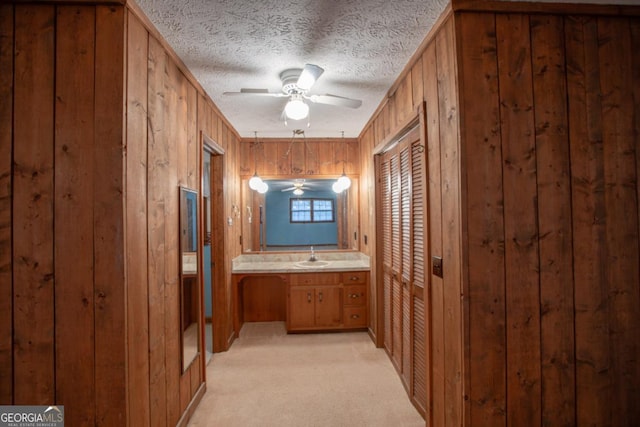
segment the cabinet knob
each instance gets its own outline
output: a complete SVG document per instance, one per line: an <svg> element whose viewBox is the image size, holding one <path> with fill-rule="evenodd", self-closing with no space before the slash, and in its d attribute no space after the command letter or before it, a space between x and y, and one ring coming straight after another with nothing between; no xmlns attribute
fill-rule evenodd
<svg viewBox="0 0 640 427"><path fill-rule="evenodd" d="M360 296L357 294L350 294L349 297L352 298L357 298Z"/></svg>
<svg viewBox="0 0 640 427"><path fill-rule="evenodd" d="M309 293L307 294L308 300L308 301L310 304L312 300L311 293Z"/></svg>
<svg viewBox="0 0 640 427"><path fill-rule="evenodd" d="M351 276L350 279L352 281L358 281L359 279L359 277L357 276Z"/></svg>
<svg viewBox="0 0 640 427"><path fill-rule="evenodd" d="M319 302L322 302L323 300L323 294L321 291L319 294Z"/></svg>
<svg viewBox="0 0 640 427"><path fill-rule="evenodd" d="M350 318L354 319L358 319L360 316L358 314L354 314L350 316L352 317Z"/></svg>

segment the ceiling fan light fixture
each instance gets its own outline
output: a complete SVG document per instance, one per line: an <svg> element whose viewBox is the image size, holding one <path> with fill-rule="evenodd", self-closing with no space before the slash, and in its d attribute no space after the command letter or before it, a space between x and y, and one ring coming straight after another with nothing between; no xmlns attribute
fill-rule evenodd
<svg viewBox="0 0 640 427"><path fill-rule="evenodd" d="M303 100L301 95L294 94L289 102L285 105L285 113L288 118L292 120L301 120L307 117L309 113L309 107Z"/></svg>
<svg viewBox="0 0 640 427"><path fill-rule="evenodd" d="M304 193L304 191L300 188L295 188L297 189L293 190L293 194L297 196L303 195Z"/></svg>

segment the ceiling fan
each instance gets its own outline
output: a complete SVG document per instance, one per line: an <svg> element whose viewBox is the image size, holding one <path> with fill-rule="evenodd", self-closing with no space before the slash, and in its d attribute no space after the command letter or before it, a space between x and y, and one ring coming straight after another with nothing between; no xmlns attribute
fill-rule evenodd
<svg viewBox="0 0 640 427"><path fill-rule="evenodd" d="M305 180L303 179L297 179L292 183L293 187L285 188L280 191L284 192L293 191L294 194L299 195L303 194L305 189L306 190L311 190L311 188L305 185Z"/></svg>
<svg viewBox="0 0 640 427"><path fill-rule="evenodd" d="M359 108L363 101L340 96L328 94L320 95L307 95L309 91L325 70L317 65L310 64L306 64L303 69L297 68L288 69L281 72L280 77L282 84L282 92L271 92L267 89L257 89L243 88L238 92L224 92L223 95L242 95L257 96L280 97L288 97L289 99L284 109L284 116L293 120L301 120L307 117L309 112L309 107L305 100L315 103L346 107L351 108Z"/></svg>

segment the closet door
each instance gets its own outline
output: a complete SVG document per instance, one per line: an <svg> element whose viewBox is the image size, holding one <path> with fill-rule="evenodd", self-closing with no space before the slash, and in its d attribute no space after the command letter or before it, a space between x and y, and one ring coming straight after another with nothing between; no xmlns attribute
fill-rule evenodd
<svg viewBox="0 0 640 427"><path fill-rule="evenodd" d="M391 219L391 239L390 243L391 251L391 316L392 338L392 350L391 355L392 360L399 372L402 372L402 303L401 266L402 254L400 216L401 212L400 207L400 162L398 154L396 150L390 158L390 173Z"/></svg>
<svg viewBox="0 0 640 427"><path fill-rule="evenodd" d="M391 257L392 249L390 244L391 240L391 178L389 157L383 156L380 162L379 174L380 192L379 200L380 204L380 216L381 230L380 243L382 250L382 283L383 287L382 298L382 304L384 347L390 356L392 353L392 334L391 311L392 278Z"/></svg>
<svg viewBox="0 0 640 427"><path fill-rule="evenodd" d="M400 148L400 166L399 170L400 186L400 239L401 245L400 288L401 294L400 299L402 315L400 320L402 341L401 346L401 375L405 386L409 391L411 387L411 321L412 315L411 298L412 264L412 217L411 204L412 200L411 175L411 147L408 140Z"/></svg>
<svg viewBox="0 0 640 427"><path fill-rule="evenodd" d="M411 193L412 243L411 247L412 281L412 345L411 349L412 359L411 397L416 407L425 415L428 401L428 371L429 361L427 352L430 341L428 319L426 309L428 305L425 300L429 294L427 284L427 272L428 253L426 244L429 240L428 232L427 187L426 149L419 139L412 142L411 149L411 177L412 189Z"/></svg>
<svg viewBox="0 0 640 427"><path fill-rule="evenodd" d="M426 200L427 180L426 160L424 146L420 139L419 127L410 132L392 149L382 155L378 162L380 221L380 237L382 269L384 332L384 346L399 374L408 393L418 410L425 415L428 399L428 354L429 334L427 305L425 299L429 293L425 291L427 277L427 232L428 216Z"/></svg>

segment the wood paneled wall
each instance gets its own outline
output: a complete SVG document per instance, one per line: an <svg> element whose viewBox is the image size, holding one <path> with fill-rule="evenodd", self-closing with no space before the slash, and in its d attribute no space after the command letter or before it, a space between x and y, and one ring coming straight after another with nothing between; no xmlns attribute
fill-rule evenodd
<svg viewBox="0 0 640 427"><path fill-rule="evenodd" d="M360 164L360 154L358 140L354 138L307 138L297 136L287 139L267 138L258 138L259 144L255 145L255 139L242 139L240 146L241 153L239 167L241 175L246 178L252 176L256 170L260 176L266 176L271 178L300 176L304 177L323 176L333 177L341 175L344 167L345 173L352 176L359 174Z"/></svg>
<svg viewBox="0 0 640 427"><path fill-rule="evenodd" d="M468 263L467 290L470 424L477 425L535 424L550 425L628 425L640 418L640 409L634 402L640 394L640 292L638 212L640 135L637 131L640 109L638 65L640 61L640 18L584 14L579 11L565 14L491 13L460 12L458 16L463 142L467 176L465 192Z"/></svg>
<svg viewBox="0 0 640 427"><path fill-rule="evenodd" d="M631 7L454 1L361 134L361 222L364 234L374 234L376 216L366 209L374 199L373 155L402 128L421 102L425 101L429 196L430 254L444 256L444 278L431 277L427 329L430 334L428 425L626 425L640 418L639 409L633 402L639 394L640 290L639 254L640 239L640 151L640 9ZM375 254L371 247L363 244L363 251Z"/></svg>
<svg viewBox="0 0 640 427"><path fill-rule="evenodd" d="M203 389L204 359L199 357L183 375L181 370L178 229L179 184L200 190L201 133L205 133L224 148L225 188L224 211L239 203L238 136L174 54L139 12L121 5L36 3L0 4L0 116L0 318L0 404L64 404L68 425L176 425ZM239 253L240 224L224 227L228 243L224 274L230 287L231 258ZM232 336L231 309L220 322Z"/></svg>

